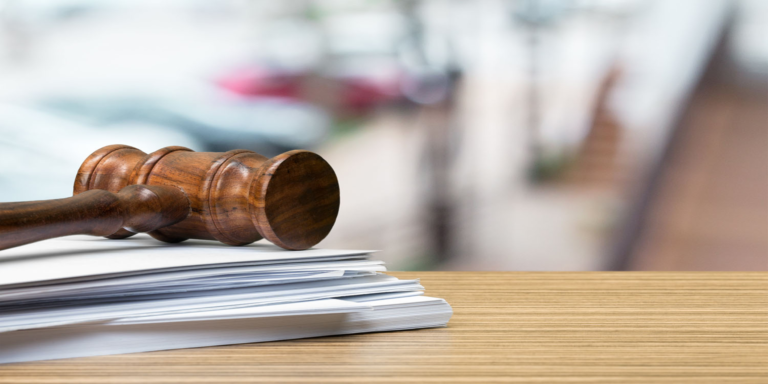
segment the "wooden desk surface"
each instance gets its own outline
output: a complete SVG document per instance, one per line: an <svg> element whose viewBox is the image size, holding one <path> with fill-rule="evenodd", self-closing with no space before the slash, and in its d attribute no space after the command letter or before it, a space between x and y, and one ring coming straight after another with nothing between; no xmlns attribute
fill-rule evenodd
<svg viewBox="0 0 768 384"><path fill-rule="evenodd" d="M113 382L140 383L299 382L500 382L745 383L768 383L768 273L537 273L412 272L392 274L402 278L421 278L430 295L445 298L456 310L448 328L372 334L86 358L0 366L0 383L52 382L89 383Z"/></svg>

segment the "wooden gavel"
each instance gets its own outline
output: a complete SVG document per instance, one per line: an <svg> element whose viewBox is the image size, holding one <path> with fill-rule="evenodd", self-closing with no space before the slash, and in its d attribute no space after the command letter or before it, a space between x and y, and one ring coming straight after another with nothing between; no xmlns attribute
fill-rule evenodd
<svg viewBox="0 0 768 384"><path fill-rule="evenodd" d="M190 238L216 240L232 245L245 245L264 238L285 249L300 250L314 246L327 236L334 224L339 210L340 196L337 177L329 164L317 154L300 150L290 151L269 159L249 150L234 150L222 153L196 152L184 147L166 147L149 154L127 145L111 145L95 151L81 165L74 184L74 196L62 199L0 204L0 250L46 239L75 234L88 234L116 239L129 237L139 232L147 232L156 239L167 242L180 242Z"/></svg>

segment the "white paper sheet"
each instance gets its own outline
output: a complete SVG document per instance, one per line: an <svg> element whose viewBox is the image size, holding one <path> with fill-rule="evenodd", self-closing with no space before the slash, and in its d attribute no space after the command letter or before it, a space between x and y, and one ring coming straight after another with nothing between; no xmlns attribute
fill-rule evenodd
<svg viewBox="0 0 768 384"><path fill-rule="evenodd" d="M293 275L295 279L310 278L333 271L339 271L350 272L354 271L375 273L387 270L381 261L353 260L351 261L336 261L309 263L298 263L257 266L246 266L202 269L187 271L149 273L137 276L130 276L56 284L50 284L39 286L29 286L12 289L0 289L0 303L15 300L62 296L77 294L86 294L90 292L104 292L123 291L134 289L200 283L198 282L211 283L217 280L224 282L237 281L238 277L254 278L266 281L271 275L276 279L288 279ZM296 276L303 273L303 277Z"/></svg>
<svg viewBox="0 0 768 384"><path fill-rule="evenodd" d="M207 311L202 311L166 314L162 315L122 317L108 322L109 325L158 323L234 319L285 316L308 315L335 313L345 313L374 310L371 306L352 301L333 299L325 299L294 303L223 309Z"/></svg>
<svg viewBox="0 0 768 384"><path fill-rule="evenodd" d="M451 316L452 310L443 300L419 296L424 288L415 280L402 280L378 273L385 270L383 263L367 260L369 251L349 251L327 250L287 251L265 243L241 247L233 247L205 241L193 241L176 245L165 244L144 236L118 241L80 236L47 241L0 252L0 362L23 361L298 338L316 336L443 326Z"/></svg>
<svg viewBox="0 0 768 384"><path fill-rule="evenodd" d="M129 317L222 310L277 304L383 293L417 291L424 290L417 280L402 280L386 275L375 276L259 287L223 291L204 295L198 294L181 296L175 295L167 295L157 300L143 300L128 302L111 302L100 304L80 304L72 301L65 306L0 312L0 332L6 332L96 321L101 321Z"/></svg>
<svg viewBox="0 0 768 384"><path fill-rule="evenodd" d="M192 240L176 244L163 243L146 235L138 235L127 239L116 240L87 236L74 236L48 240L19 247L0 251L0 289L57 282L85 280L97 278L145 274L149 272L190 270L215 267L228 267L240 265L254 265L356 259L363 259L372 251L311 249L302 251L288 251L263 241L240 247L230 246L212 241Z"/></svg>
<svg viewBox="0 0 768 384"><path fill-rule="evenodd" d="M124 353L279 340L368 332L388 331L445 326L452 314L451 308L444 300L425 297L369 301L364 304L374 309L353 312L287 316L271 316L252 318L141 324L127 324L91 323L18 332L0 333L0 363L54 359Z"/></svg>

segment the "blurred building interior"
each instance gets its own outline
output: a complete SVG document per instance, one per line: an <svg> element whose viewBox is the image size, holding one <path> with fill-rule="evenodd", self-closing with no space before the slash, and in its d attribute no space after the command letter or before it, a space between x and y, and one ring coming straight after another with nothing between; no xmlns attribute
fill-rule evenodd
<svg viewBox="0 0 768 384"><path fill-rule="evenodd" d="M336 227L320 247L378 249L391 270L768 270L768 43L768 2L757 0L301 0L276 2L265 0L0 0L0 202L68 197L78 166L93 150L119 142L149 151L176 144L199 151L254 150L269 157L297 147L316 151L333 165L341 183L342 205Z"/></svg>

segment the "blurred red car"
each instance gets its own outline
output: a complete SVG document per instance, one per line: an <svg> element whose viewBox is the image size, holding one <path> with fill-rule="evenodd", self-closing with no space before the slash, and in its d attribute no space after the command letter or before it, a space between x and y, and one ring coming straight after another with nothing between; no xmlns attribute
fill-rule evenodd
<svg viewBox="0 0 768 384"><path fill-rule="evenodd" d="M254 65L237 68L220 76L216 81L219 86L236 94L247 97L276 97L307 101L313 103L327 106L332 105L334 109L345 112L364 113L380 105L397 101L403 99L402 84L405 76L404 72L395 65L366 65L362 63L352 65L347 63L333 67L333 73L319 73L308 71L294 71L260 65Z"/></svg>

